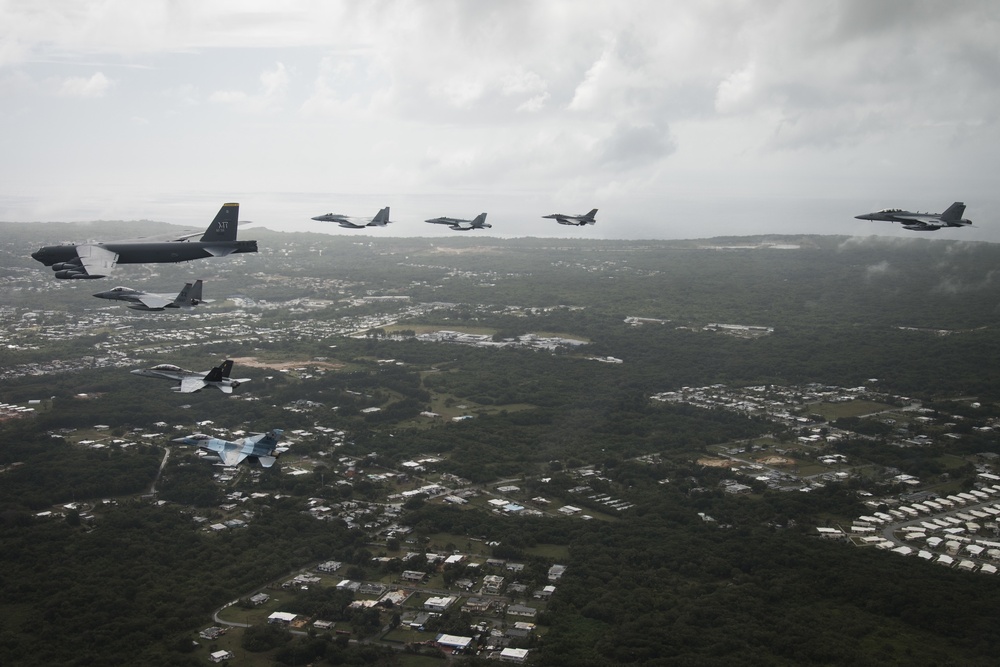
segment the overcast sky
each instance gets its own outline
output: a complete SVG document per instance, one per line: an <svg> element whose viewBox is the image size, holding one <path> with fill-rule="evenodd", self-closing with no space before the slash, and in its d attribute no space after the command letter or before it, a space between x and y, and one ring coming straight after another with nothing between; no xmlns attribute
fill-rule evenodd
<svg viewBox="0 0 1000 667"><path fill-rule="evenodd" d="M349 232L308 218L329 211L367 217L390 204L395 225L371 233L438 236L455 233L422 221L438 215L469 218L488 210L491 235L617 238L698 238L729 234L802 233L915 236L891 223L855 221L853 215L891 206L938 213L959 199L978 227L927 234L923 237L1000 241L1000 118L1000 2L893 0L574 0L293 2L237 0L0 0L0 221L151 220L206 226L223 202L240 201L242 219L277 230ZM584 213L599 207L598 224L581 230L540 219L545 213Z"/></svg>

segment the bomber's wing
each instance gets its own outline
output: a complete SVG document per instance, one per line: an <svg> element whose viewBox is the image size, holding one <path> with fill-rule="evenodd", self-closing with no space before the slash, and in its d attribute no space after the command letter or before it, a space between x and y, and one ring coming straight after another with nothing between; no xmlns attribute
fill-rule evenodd
<svg viewBox="0 0 1000 667"><path fill-rule="evenodd" d="M470 230L475 226L469 221L458 221L450 225L450 228L454 230Z"/></svg>
<svg viewBox="0 0 1000 667"><path fill-rule="evenodd" d="M91 277L103 277L108 275L112 271L116 264L118 259L118 254L98 245L92 244L83 244L76 247L79 263L83 270Z"/></svg>
<svg viewBox="0 0 1000 667"><path fill-rule="evenodd" d="M181 393L192 393L203 389L206 385L202 377L196 376L188 376L181 379L178 391Z"/></svg>
<svg viewBox="0 0 1000 667"><path fill-rule="evenodd" d="M346 220L340 220L336 221L340 227L347 228L356 229L360 229L365 227L365 225L356 224L345 219Z"/></svg>
<svg viewBox="0 0 1000 667"><path fill-rule="evenodd" d="M178 236L170 236L165 240L174 241L185 241L191 238L205 234L203 231L189 230L185 230L185 232Z"/></svg>

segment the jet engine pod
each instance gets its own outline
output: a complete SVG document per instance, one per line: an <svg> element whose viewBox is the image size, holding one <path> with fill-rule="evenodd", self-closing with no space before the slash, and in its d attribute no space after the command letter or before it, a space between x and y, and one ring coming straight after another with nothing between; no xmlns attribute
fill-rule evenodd
<svg viewBox="0 0 1000 667"><path fill-rule="evenodd" d="M95 279L102 278L105 276L97 275L92 275L80 270L65 269L65 270L56 271L55 276L58 279Z"/></svg>

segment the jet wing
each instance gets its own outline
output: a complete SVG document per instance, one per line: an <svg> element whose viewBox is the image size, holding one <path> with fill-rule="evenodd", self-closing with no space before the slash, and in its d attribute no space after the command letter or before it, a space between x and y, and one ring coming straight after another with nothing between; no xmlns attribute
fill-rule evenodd
<svg viewBox="0 0 1000 667"><path fill-rule="evenodd" d="M206 386L203 378L196 376L182 377L178 391L181 393L192 393L200 390Z"/></svg>
<svg viewBox="0 0 1000 667"><path fill-rule="evenodd" d="M469 230L473 228L473 226L470 222L464 221L462 222L457 222L452 224L450 228L457 230Z"/></svg>
<svg viewBox="0 0 1000 667"><path fill-rule="evenodd" d="M937 220L919 216L896 216L896 218L905 229L916 231L932 231L940 229L943 225Z"/></svg>
<svg viewBox="0 0 1000 667"><path fill-rule="evenodd" d="M169 304L173 302L173 299L165 298L162 296L154 294L143 294L136 297L142 304L151 309L160 309L165 307Z"/></svg>
<svg viewBox="0 0 1000 667"><path fill-rule="evenodd" d="M247 454L241 452L235 449L230 448L226 448L216 453L225 465L232 467L236 466L246 458Z"/></svg>
<svg viewBox="0 0 1000 667"><path fill-rule="evenodd" d="M112 271L116 264L118 259L118 254L98 245L88 244L78 245L76 249L82 268L91 276L106 276Z"/></svg>

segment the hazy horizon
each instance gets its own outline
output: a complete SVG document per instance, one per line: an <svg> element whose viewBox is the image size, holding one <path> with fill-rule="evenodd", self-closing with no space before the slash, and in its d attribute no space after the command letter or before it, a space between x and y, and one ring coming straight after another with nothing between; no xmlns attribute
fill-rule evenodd
<svg viewBox="0 0 1000 667"><path fill-rule="evenodd" d="M743 2L513 0L501 3L391 1L387 2L271 3L150 0L137 12L129 2L43 2L0 4L0 79L3 158L0 162L0 221L154 219L185 225L206 225L223 202L240 201L244 219L281 229L304 229L312 216L331 211L364 217L389 204L400 221L391 234L448 235L421 222L440 215L468 218L487 210L493 234L636 238L676 238L767 233L913 234L895 225L857 221L852 216L891 206L937 213L962 200L977 228L935 232L936 237L1000 241L996 198L1000 53L1000 5L983 0L931 3L850 0ZM580 213L599 208L598 225L578 230L540 219L545 213Z"/></svg>

